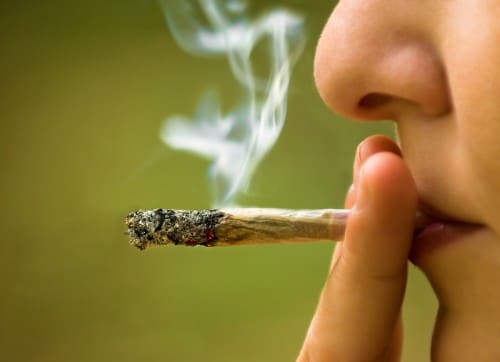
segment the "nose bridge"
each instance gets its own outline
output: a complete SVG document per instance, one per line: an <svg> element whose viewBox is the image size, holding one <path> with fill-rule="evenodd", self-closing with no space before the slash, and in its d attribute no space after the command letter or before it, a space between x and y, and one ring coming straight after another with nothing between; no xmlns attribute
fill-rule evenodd
<svg viewBox="0 0 500 362"><path fill-rule="evenodd" d="M442 113L447 107L447 90L444 72L432 48L418 28L417 22L408 15L409 7L403 9L397 8L391 9L387 7L387 1L373 0L358 1L352 0L339 4L330 17L320 38L316 52L314 74L318 91L328 106L338 113L356 119L379 119L396 118L402 109L408 109L408 105L428 115ZM390 1L393 5L399 1Z"/></svg>

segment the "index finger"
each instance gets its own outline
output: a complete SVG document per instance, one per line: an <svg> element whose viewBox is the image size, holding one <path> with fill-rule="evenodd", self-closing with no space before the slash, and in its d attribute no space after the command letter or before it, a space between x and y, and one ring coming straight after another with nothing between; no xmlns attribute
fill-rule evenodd
<svg viewBox="0 0 500 362"><path fill-rule="evenodd" d="M409 171L401 158L393 153L382 152L370 157L366 162L360 177L355 206L349 218L341 254L331 271L328 277L299 359L307 361L386 360L392 338L401 307L406 283L407 261L412 237L413 223L417 200L415 186Z"/></svg>

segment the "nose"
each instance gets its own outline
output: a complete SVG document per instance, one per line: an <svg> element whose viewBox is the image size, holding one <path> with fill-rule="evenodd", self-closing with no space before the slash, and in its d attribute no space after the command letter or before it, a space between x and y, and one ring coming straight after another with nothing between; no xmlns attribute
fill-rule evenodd
<svg viewBox="0 0 500 362"><path fill-rule="evenodd" d="M429 26L428 22L420 20L409 2L405 1L365 0L346 0L339 3L330 17L319 40L316 52L314 70L315 81L319 92L326 104L334 111L347 117L360 120L380 120L391 119L396 120L410 114L429 117L437 117L450 111L451 105L444 67L433 44L432 33L426 34L426 30ZM394 7L398 3L405 3L401 9Z"/></svg>

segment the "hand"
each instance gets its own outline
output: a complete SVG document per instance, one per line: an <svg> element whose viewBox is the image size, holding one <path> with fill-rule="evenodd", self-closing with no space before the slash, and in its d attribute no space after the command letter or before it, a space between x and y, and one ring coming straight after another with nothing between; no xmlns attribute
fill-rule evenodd
<svg viewBox="0 0 500 362"><path fill-rule="evenodd" d="M298 360L302 362L341 361L395 361L400 359L402 336L401 310L407 276L408 256L411 244L417 201L416 187L410 173L401 156L398 146L391 140L382 136L373 136L362 142L358 148L354 168L354 181L346 199L346 207L353 209L348 221L344 241L336 246L328 276Z"/></svg>

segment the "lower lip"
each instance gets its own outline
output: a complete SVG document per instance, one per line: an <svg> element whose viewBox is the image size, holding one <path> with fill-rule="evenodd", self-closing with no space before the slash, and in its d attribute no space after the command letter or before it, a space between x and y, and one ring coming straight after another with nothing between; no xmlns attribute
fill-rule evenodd
<svg viewBox="0 0 500 362"><path fill-rule="evenodd" d="M448 246L448 245L463 241L483 228L483 226L475 224L470 224L454 222L435 222L428 225L416 235L410 253L410 259L415 262L417 260L433 253Z"/></svg>

